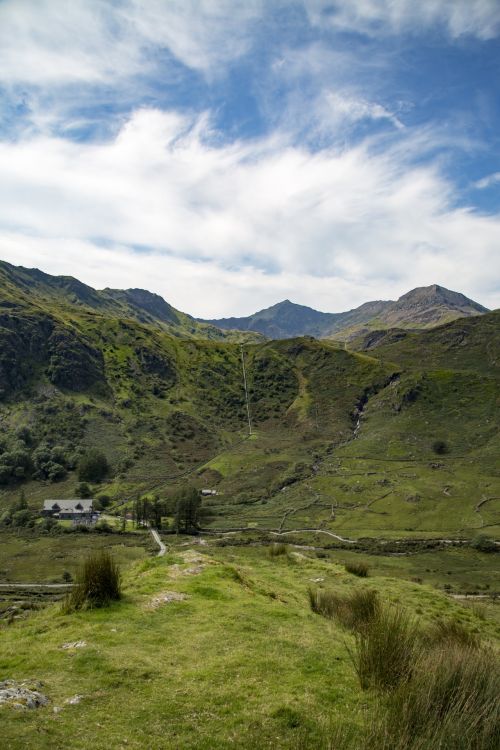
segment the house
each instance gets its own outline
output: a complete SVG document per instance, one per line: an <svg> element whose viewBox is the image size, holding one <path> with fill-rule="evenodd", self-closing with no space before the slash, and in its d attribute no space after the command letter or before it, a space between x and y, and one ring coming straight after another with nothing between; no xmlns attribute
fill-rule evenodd
<svg viewBox="0 0 500 750"><path fill-rule="evenodd" d="M44 500L44 507L42 512L44 516L49 516L61 520L72 520L76 523L90 523L95 519L96 515L93 509L93 499L78 499L60 500Z"/></svg>
<svg viewBox="0 0 500 750"><path fill-rule="evenodd" d="M201 495L204 496L210 496L217 495L217 490L213 489L202 489L201 491Z"/></svg>

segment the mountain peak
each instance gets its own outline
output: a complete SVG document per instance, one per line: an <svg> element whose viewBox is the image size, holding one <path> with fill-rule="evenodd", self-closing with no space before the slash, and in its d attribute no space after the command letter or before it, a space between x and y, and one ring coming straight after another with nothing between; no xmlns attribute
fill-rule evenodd
<svg viewBox="0 0 500 750"><path fill-rule="evenodd" d="M453 310L461 311L465 314L488 312L487 308L468 298L461 293L450 290L438 284L434 284L424 287L418 287L408 292L400 297L394 305L398 308L409 305L412 307L426 307L430 305L443 305Z"/></svg>

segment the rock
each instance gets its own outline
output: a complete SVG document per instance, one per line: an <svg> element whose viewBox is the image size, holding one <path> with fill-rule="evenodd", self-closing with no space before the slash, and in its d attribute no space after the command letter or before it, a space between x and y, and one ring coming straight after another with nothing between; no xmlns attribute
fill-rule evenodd
<svg viewBox="0 0 500 750"><path fill-rule="evenodd" d="M175 602L179 601L183 601L189 598L187 595L179 592L171 591L166 591L154 597L149 604L150 607L155 608L167 603Z"/></svg>
<svg viewBox="0 0 500 750"><path fill-rule="evenodd" d="M35 709L39 707L49 704L49 699L38 690L42 687L42 683L27 680L19 682L12 680L6 680L0 683L0 705L8 705L16 710Z"/></svg>
<svg viewBox="0 0 500 750"><path fill-rule="evenodd" d="M72 705L76 705L80 703L84 696L80 695L76 695L71 697L65 700L65 704Z"/></svg>
<svg viewBox="0 0 500 750"><path fill-rule="evenodd" d="M60 648L65 650L83 648L87 646L87 643L82 640L80 641L64 643Z"/></svg>

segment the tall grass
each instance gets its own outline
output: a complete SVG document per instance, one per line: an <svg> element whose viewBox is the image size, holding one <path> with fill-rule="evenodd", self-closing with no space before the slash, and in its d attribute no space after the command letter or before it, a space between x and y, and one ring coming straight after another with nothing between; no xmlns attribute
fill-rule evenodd
<svg viewBox="0 0 500 750"><path fill-rule="evenodd" d="M110 602L121 598L121 578L119 568L109 551L105 550L91 553L86 559L78 572L75 585L63 602L63 610L67 612L87 608L108 606Z"/></svg>
<svg viewBox="0 0 500 750"><path fill-rule="evenodd" d="M344 565L346 572L359 577L368 577L369 573L369 567L366 563L362 562L351 562Z"/></svg>
<svg viewBox="0 0 500 750"><path fill-rule="evenodd" d="M416 664L412 677L391 694L385 704L380 707L379 715L368 729L367 746L376 750L433 750L437 748L456 750L497 750L500 746L500 672L498 658L488 651L456 644L443 648L431 650L422 655Z"/></svg>
<svg viewBox="0 0 500 750"><path fill-rule="evenodd" d="M475 634L455 620L441 620L423 632L403 609L381 604L377 601L373 616L364 619L364 627L354 627L355 645L350 653L362 687L378 690L378 697L372 705L372 715L356 738L341 727L324 739L323 747L339 750L366 748L373 750L498 750L500 746L500 660L497 652L484 647ZM315 611L326 610L344 618L348 597L310 591L310 601Z"/></svg>
<svg viewBox="0 0 500 750"><path fill-rule="evenodd" d="M370 622L368 627L357 630L355 647L351 654L354 666L359 678L362 688L374 687L380 690L389 690L409 679L413 663L417 652L419 640L416 625L401 607L379 607L376 615Z"/></svg>
<svg viewBox="0 0 500 750"><path fill-rule="evenodd" d="M313 611L328 618L334 619L345 628L356 631L365 629L379 614L380 604L376 591L365 589L360 589L346 595L342 595L333 591L308 588L308 594L310 606Z"/></svg>
<svg viewBox="0 0 500 750"><path fill-rule="evenodd" d="M471 631L460 622L453 619L445 620L441 619L432 625L425 635L430 644L447 645L459 645L470 648L478 648L480 645L480 640L477 634Z"/></svg>
<svg viewBox="0 0 500 750"><path fill-rule="evenodd" d="M271 557L275 557L283 555L288 555L288 546L284 543L280 542L271 544L268 550L268 555Z"/></svg>

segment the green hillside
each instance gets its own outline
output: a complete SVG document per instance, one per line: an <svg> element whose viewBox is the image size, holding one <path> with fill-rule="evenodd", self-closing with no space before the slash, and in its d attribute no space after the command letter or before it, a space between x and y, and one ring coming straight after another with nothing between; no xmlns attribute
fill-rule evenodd
<svg viewBox="0 0 500 750"><path fill-rule="evenodd" d="M97 292L69 278L53 277L4 265L0 315L0 506L7 510L23 490L32 508L40 508L44 499L73 497L78 483L75 467L89 447L104 451L111 467L106 480L89 488L94 495L107 495L117 513L148 492L164 497L187 482L218 492L205 501L205 526L212 530L321 533L324 541L334 541L332 533L355 541L362 537L391 538L411 536L472 538L479 533L498 536L500 484L499 465L499 312L459 320L426 332L381 336L367 352L348 351L330 342L304 338L245 343L243 351L247 373L252 435L248 430L240 344L229 340L212 341L181 329L167 329L167 318L178 315L162 301L146 299L155 321L143 322L117 313L116 305L138 304L137 292Z"/></svg>

